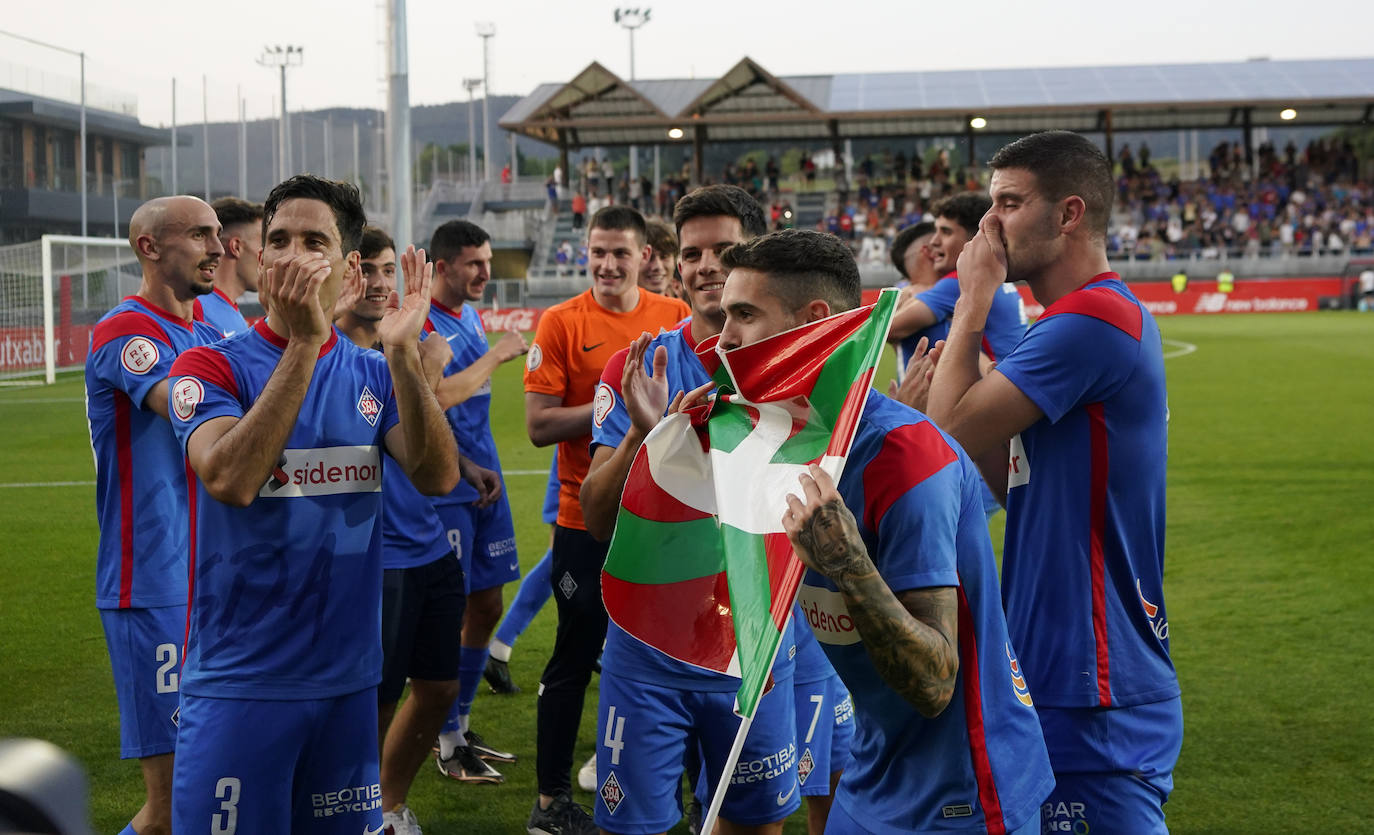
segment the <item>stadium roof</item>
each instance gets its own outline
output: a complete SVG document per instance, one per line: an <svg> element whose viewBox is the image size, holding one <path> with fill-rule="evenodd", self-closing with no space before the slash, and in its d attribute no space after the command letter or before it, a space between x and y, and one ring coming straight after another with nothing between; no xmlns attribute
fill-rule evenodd
<svg viewBox="0 0 1374 835"><path fill-rule="evenodd" d="M1374 115L1374 58L1153 65L774 76L747 56L718 79L625 80L595 62L567 83L542 84L501 117L500 127L561 147L668 143L670 128L683 131L681 141L703 142L766 139L830 140L884 136L955 136L967 133L972 116L984 117L988 133L1022 133L1051 128L1096 132L1369 123ZM1296 120L1281 120L1280 110L1296 108Z"/></svg>
<svg viewBox="0 0 1374 835"><path fill-rule="evenodd" d="M80 109L78 105L7 89L0 89L0 116L49 126L77 130L80 123ZM142 124L134 117L94 107L87 107L87 124L89 133L109 137L145 146L170 145L170 132L166 129L150 127ZM178 145L188 145L190 139L178 135Z"/></svg>

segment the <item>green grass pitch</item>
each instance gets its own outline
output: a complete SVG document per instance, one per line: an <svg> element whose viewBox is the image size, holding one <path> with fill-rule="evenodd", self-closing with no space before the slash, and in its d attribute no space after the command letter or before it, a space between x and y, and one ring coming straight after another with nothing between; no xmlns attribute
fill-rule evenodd
<svg viewBox="0 0 1374 835"><path fill-rule="evenodd" d="M1171 415L1166 580L1173 650L1184 692L1186 737L1167 816L1173 832L1347 832L1366 830L1374 787L1374 739L1368 703L1374 688L1374 561L1365 552L1374 529L1374 315L1322 313L1161 318L1167 348ZM0 653L5 681L0 686L0 736L45 737L72 752L89 772L93 822L98 832L116 833L142 802L138 765L119 761L116 703L93 595L95 541L93 474L79 375L69 375L50 387L0 389L0 464ZM511 672L526 691L514 697L479 696L473 725L492 742L520 753L502 786L457 785L426 764L417 778L410 800L428 833L501 833L521 831L534 795L534 691L551 645L555 612L547 606L516 647ZM538 514L550 452L532 448L524 435L519 363L502 367L494 380L493 418L516 519L521 562L528 569L547 547L548 531ZM576 764L593 751L595 686L589 691ZM798 813L787 832L805 831ZM78 481L68 486L10 486Z"/></svg>

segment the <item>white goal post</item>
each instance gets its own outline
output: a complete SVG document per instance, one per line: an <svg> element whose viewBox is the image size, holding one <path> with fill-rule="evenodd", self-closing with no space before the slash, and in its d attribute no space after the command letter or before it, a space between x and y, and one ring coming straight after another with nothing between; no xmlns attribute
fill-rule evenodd
<svg viewBox="0 0 1374 835"><path fill-rule="evenodd" d="M45 235L38 241L0 247L0 385L26 385L55 382L57 371L83 367L94 323L122 298L137 291L142 273L127 239Z"/></svg>

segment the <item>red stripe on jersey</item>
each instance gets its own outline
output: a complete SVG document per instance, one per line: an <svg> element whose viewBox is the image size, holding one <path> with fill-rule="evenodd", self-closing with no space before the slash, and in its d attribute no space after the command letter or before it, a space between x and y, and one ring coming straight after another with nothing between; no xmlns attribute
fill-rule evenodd
<svg viewBox="0 0 1374 835"><path fill-rule="evenodd" d="M202 301L198 298L193 301L193 321L200 322L205 322Z"/></svg>
<svg viewBox="0 0 1374 835"><path fill-rule="evenodd" d="M204 346L196 346L180 354L174 362L169 377L191 376L216 386L238 399L239 395L236 381L227 359L219 352Z"/></svg>
<svg viewBox="0 0 1374 835"><path fill-rule="evenodd" d="M215 295L217 295L233 308L236 312L240 309L236 301L227 296L220 288L214 287L212 291ZM199 304L199 300L197 300L197 304Z"/></svg>
<svg viewBox="0 0 1374 835"><path fill-rule="evenodd" d="M971 760L978 788L979 803L983 813L986 829L989 835L1005 835L1006 828L988 751L981 699L981 686L977 638L967 597L961 584L958 588L958 648L964 687L963 696L965 719L968 734Z"/></svg>
<svg viewBox="0 0 1374 835"><path fill-rule="evenodd" d="M284 350L287 346L288 340L277 334L268 324L265 318L256 322L253 327L255 331L267 341L279 349ZM332 329L326 341L319 350L318 357L322 357L332 349L338 340L338 331Z"/></svg>
<svg viewBox="0 0 1374 835"><path fill-rule="evenodd" d="M883 517L892 504L913 487L957 459L957 455L933 424L927 421L900 426L888 433L880 450L864 469L863 479L865 500L864 523L870 531L877 533Z"/></svg>
<svg viewBox="0 0 1374 835"><path fill-rule="evenodd" d="M460 303L460 309L454 309L449 307L433 297L431 299L431 307L449 315L455 318L461 318L462 314L461 305Z"/></svg>
<svg viewBox="0 0 1374 835"><path fill-rule="evenodd" d="M606 383L618 394L622 394L622 380L629 349L625 348L614 353L603 369L600 381Z"/></svg>
<svg viewBox="0 0 1374 835"><path fill-rule="evenodd" d="M131 608L133 573L133 535L134 525L131 426L131 400L125 392L114 390L116 450L120 501L120 534L121 546L119 608Z"/></svg>
<svg viewBox="0 0 1374 835"><path fill-rule="evenodd" d="M431 320L427 318L424 323L422 330L423 333L427 334L436 332L436 329Z"/></svg>
<svg viewBox="0 0 1374 835"><path fill-rule="evenodd" d="M1111 705L1110 673L1105 592L1105 572L1103 542L1105 523L1109 465L1108 435L1102 403L1092 403L1085 407L1089 420L1091 465L1090 484L1090 559L1092 606L1092 620L1096 651L1099 706L1106 707Z"/></svg>
<svg viewBox="0 0 1374 835"><path fill-rule="evenodd" d="M123 337L140 336L155 340L171 348L171 342L165 331L154 317L142 312L124 311L97 324L92 333L92 342L90 350L94 352L110 342Z"/></svg>
<svg viewBox="0 0 1374 835"><path fill-rule="evenodd" d="M188 583L187 614L181 656L183 666L189 639L189 634L191 623L191 613L196 573L197 537L197 512L198 478L188 459L185 459L185 473L187 490L189 525L188 548Z"/></svg>
<svg viewBox="0 0 1374 835"><path fill-rule="evenodd" d="M1143 315L1138 304L1109 287L1085 286L1063 297L1048 307L1041 316L1041 320L1051 316L1066 313L1074 313L1091 317L1112 325L1137 340L1141 339L1143 328ZM1115 273L1105 273L1094 278L1093 281L1117 277Z"/></svg>
<svg viewBox="0 0 1374 835"><path fill-rule="evenodd" d="M986 335L981 337L981 349L984 354L994 361L998 360L996 354Z"/></svg>
<svg viewBox="0 0 1374 835"><path fill-rule="evenodd" d="M184 318L151 302L144 297L135 295L123 299L135 301L169 323L182 328L188 331L192 331L192 321Z"/></svg>

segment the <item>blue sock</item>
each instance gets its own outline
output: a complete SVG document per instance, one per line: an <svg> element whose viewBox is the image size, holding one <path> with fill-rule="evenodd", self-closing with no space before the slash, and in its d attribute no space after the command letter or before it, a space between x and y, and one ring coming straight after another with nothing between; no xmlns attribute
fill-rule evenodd
<svg viewBox="0 0 1374 835"><path fill-rule="evenodd" d="M118 835L138 835L137 831L134 828L131 821Z"/></svg>
<svg viewBox="0 0 1374 835"><path fill-rule="evenodd" d="M459 679L459 692L454 704L450 710L449 721L444 727L444 731L457 730L461 727L461 723L470 713L478 687L482 679L489 651L485 647L477 648L462 646L460 650Z"/></svg>
<svg viewBox="0 0 1374 835"><path fill-rule="evenodd" d="M513 645L552 594L551 577L551 550L549 550L533 568L524 577L495 635L495 639L509 646Z"/></svg>

